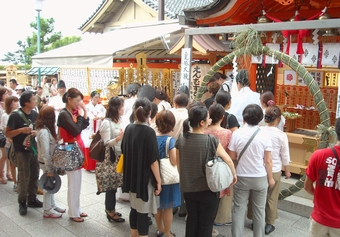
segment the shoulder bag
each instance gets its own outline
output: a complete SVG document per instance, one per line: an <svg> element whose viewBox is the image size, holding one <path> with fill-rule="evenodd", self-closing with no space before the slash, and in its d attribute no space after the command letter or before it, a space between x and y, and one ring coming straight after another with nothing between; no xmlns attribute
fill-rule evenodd
<svg viewBox="0 0 340 237"><path fill-rule="evenodd" d="M89 155L90 153L90 158L91 158L99 162L102 162L105 158L106 145L105 144L102 138L99 129L93 138L92 142L91 140ZM114 155L116 153L114 153L110 155ZM108 120L110 124L110 122L112 121Z"/></svg>
<svg viewBox="0 0 340 237"><path fill-rule="evenodd" d="M214 151L213 157L208 157L206 161L205 168L206 179L209 189L213 192L219 192L229 187L233 181L233 175L231 170L227 164L217 155L217 149L216 145L213 141L212 137L208 134L208 155L212 151Z"/></svg>
<svg viewBox="0 0 340 237"><path fill-rule="evenodd" d="M242 150L238 156L238 162L239 162L242 156L246 150L257 134L260 130L260 128L257 128L257 129L250 138Z"/></svg>
<svg viewBox="0 0 340 237"><path fill-rule="evenodd" d="M116 168L118 163L118 159L116 159L112 160L112 153L115 153L113 149L113 148L106 144L105 149L105 157L103 161L96 164L96 168L95 171L96 173L97 189L98 190L96 194L98 195L103 192L114 190L122 186L123 181L123 177L122 174L116 172ZM110 123L110 141L112 138L112 129L111 120Z"/></svg>
<svg viewBox="0 0 340 237"><path fill-rule="evenodd" d="M178 171L177 166L173 166L170 161L169 152L169 146L171 138L172 137L168 137L166 141L166 148L165 146L166 157L161 159L160 160L160 164L161 184L163 185L167 185L179 183L179 175Z"/></svg>
<svg viewBox="0 0 340 237"><path fill-rule="evenodd" d="M119 158L117 159L119 159L116 167L116 172L122 174L123 172L124 157L124 154L121 154Z"/></svg>
<svg viewBox="0 0 340 237"><path fill-rule="evenodd" d="M84 156L77 142L75 140L74 143L70 143L58 144L55 148L52 157L52 162L53 166L56 170L61 172L66 171L73 171L78 169L81 168L84 162Z"/></svg>

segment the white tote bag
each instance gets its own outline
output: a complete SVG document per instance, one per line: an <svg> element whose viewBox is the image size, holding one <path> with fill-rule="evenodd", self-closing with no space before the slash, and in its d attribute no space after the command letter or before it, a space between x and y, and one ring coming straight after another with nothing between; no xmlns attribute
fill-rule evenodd
<svg viewBox="0 0 340 237"><path fill-rule="evenodd" d="M173 166L170 161L169 154L169 145L171 137L168 137L166 141L166 157L161 159L160 160L160 164L161 184L164 185L168 185L172 184L179 183L179 175L178 171L177 166Z"/></svg>
<svg viewBox="0 0 340 237"><path fill-rule="evenodd" d="M213 192L219 192L229 187L233 181L233 175L230 168L229 167L221 158L217 156L217 148L209 134L208 140L209 139L208 143L209 149L214 151L214 157L208 157L206 163L205 168L206 178L209 189Z"/></svg>

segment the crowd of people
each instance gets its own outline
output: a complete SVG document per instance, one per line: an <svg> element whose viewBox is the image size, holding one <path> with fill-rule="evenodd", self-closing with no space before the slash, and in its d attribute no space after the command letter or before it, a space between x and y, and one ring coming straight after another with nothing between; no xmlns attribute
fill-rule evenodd
<svg viewBox="0 0 340 237"><path fill-rule="evenodd" d="M90 157L90 145L94 134L99 132L104 143L110 150L111 164L123 162L123 170L121 187L115 186L105 192L105 213L108 220L120 223L126 220L116 209L117 196L130 202L131 210L129 215L130 233L132 237L149 235L150 214L154 216L157 226L156 236L172 237L176 236L171 229L175 209L179 207L186 217L185 237L211 237L214 232L213 226L232 225L231 234L236 237L243 236L245 216L252 220L253 237L261 237L275 231L274 223L278 216L277 207L283 166L285 178L290 178L289 165L290 161L288 139L283 130L284 120L281 109L276 106L272 92L258 93L251 91L247 70L240 70L236 77L238 95L231 98L231 85L222 74L217 73L209 81L209 89L202 102L198 101L190 102L187 92L179 90L170 102L165 90L156 90L149 86L142 86L137 83L130 84L127 88L128 99L113 97L109 99L107 108L100 104L100 95L98 91L93 91L90 96L90 101L86 106L83 101L84 96L77 88L71 88L67 90L64 82L53 78L51 87L44 78L42 86L35 89L26 87L24 92L13 78L10 82L10 87L1 86L0 91L0 127L7 139L5 146L0 149L2 156L0 160L0 182L4 184L9 180L14 182L14 189L18 192L19 214L25 216L29 207L43 208L43 218L61 218L66 209L57 205L52 194L44 191L42 203L37 197L39 169L50 178L60 174L54 167L52 160L53 152L57 144L77 143L85 159L82 167L91 172L95 171L98 163ZM209 190L204 169L208 157L217 155L227 164L233 175L232 185L218 193ZM88 215L81 208L80 196L82 180L82 168L65 172L67 176L67 214L71 221L83 222ZM309 167L307 171L306 189L311 193L321 195L318 186L314 188L313 184L318 178L316 168ZM166 162L173 167L179 177L178 181L165 181L170 172L163 167ZM313 217L314 223L314 232L316 223L324 224L319 210ZM334 218L331 227L339 228Z"/></svg>

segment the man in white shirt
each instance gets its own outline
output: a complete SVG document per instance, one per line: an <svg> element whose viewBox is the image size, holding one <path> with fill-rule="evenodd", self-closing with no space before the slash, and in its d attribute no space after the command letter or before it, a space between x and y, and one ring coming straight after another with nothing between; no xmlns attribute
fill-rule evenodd
<svg viewBox="0 0 340 237"><path fill-rule="evenodd" d="M249 86L250 86L250 81L248 76L248 72L243 69L238 72L238 73L236 77L236 80L238 91L232 98L232 102L231 107L228 113L235 115L240 125L243 126L243 117L242 115L243 111L247 105L252 104L256 104L260 106L261 106L260 98L260 94L251 90Z"/></svg>
<svg viewBox="0 0 340 237"><path fill-rule="evenodd" d="M170 110L174 115L176 119L176 125L175 123L174 129L171 135L171 136L177 140L183 130L183 123L188 117L188 111L186 107L187 107L189 99L187 94L186 94L182 92L179 92L175 95L174 100L174 108L170 109ZM186 205L184 201L183 194L182 195L182 201L179 212L179 216L182 217L186 216ZM172 213L176 213L178 210L178 208L174 208Z"/></svg>
<svg viewBox="0 0 340 237"><path fill-rule="evenodd" d="M181 93L176 94L174 98L174 108L170 109L170 110L174 115L176 119L176 123L173 131L171 135L171 136L177 140L181 133L182 133L183 127L183 123L188 117L188 111L186 107L187 107L188 103L188 97L185 93L179 92Z"/></svg>
<svg viewBox="0 0 340 237"><path fill-rule="evenodd" d="M11 90L12 94L10 95L18 97L20 97L17 95L16 88L18 85L18 84L15 78L11 78L9 82L9 86Z"/></svg>

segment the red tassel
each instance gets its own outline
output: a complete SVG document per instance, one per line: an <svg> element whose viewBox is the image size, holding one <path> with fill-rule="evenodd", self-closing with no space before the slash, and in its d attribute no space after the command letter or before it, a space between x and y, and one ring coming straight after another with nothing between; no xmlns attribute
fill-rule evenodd
<svg viewBox="0 0 340 237"><path fill-rule="evenodd" d="M304 54L304 51L302 42L303 36L302 36L299 34L297 42L297 47L296 54L300 55Z"/></svg>
<svg viewBox="0 0 340 237"><path fill-rule="evenodd" d="M304 54L304 51L302 43L303 38L309 34L311 32L307 30L283 30L282 33L284 37L288 39L287 43L287 47L285 52L288 56L289 55L290 49L290 42L291 44L290 36L296 34L298 34L297 51L295 52L299 55ZM275 22L281 22L283 21L279 19L271 16L266 13L265 12L265 16ZM307 19L308 20L313 20L320 16L321 16L325 13L322 11L318 13ZM299 14L296 14L294 18L295 21L300 21L301 19Z"/></svg>

